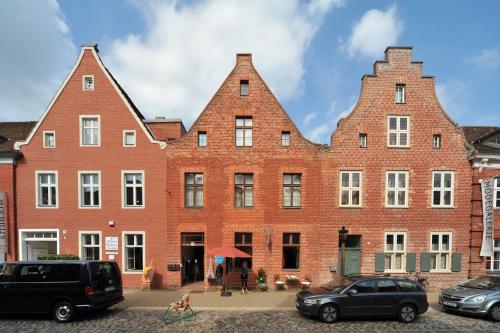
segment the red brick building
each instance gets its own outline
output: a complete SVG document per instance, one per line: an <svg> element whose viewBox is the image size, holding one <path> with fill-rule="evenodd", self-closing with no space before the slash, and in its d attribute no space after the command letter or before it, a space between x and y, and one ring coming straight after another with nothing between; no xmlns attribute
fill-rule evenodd
<svg viewBox="0 0 500 333"><path fill-rule="evenodd" d="M246 262L254 275L259 268L264 268L271 283L276 276L283 280L288 275L311 279L314 285L326 282L339 272L339 228L345 226L349 231L347 242L346 273L384 272L394 274L421 271L429 277L432 286L445 286L464 279L473 272L474 260L469 258L471 216L475 203L471 199L473 176L469 159L473 147L466 143L462 129L449 118L437 101L433 77L423 76L421 63L412 60L410 47L387 48L385 60L375 62L374 73L363 77L360 97L354 110L338 124L330 146L315 144L304 138L253 66L251 54L239 54L234 68L187 133L181 121L160 118L146 120L102 63L95 46L83 46L77 62L44 114L26 139L16 144L20 154L16 168L17 240L17 258L24 260L46 253L69 253L88 258L116 260L122 269L125 286L139 286L141 269L151 261L156 268L155 286L174 287L205 279L211 261L206 252L221 246L234 246L252 255ZM236 282L242 261L235 260L231 279Z"/></svg>

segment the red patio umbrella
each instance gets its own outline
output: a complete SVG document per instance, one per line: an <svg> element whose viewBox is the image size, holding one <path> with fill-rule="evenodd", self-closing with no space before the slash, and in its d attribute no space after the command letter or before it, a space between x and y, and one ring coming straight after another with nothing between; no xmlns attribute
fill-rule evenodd
<svg viewBox="0 0 500 333"><path fill-rule="evenodd" d="M226 258L251 258L251 256L244 252L233 247L220 247L211 250L207 252L208 257L209 256L218 256ZM221 291L221 296L229 296L232 294L227 291L227 260L225 260L225 285L222 292Z"/></svg>

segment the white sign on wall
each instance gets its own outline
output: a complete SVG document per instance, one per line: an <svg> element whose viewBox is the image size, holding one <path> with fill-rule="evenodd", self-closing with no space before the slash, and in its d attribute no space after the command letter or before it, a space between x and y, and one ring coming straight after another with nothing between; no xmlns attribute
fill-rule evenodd
<svg viewBox="0 0 500 333"><path fill-rule="evenodd" d="M118 237L105 237L105 251L118 251Z"/></svg>
<svg viewBox="0 0 500 333"><path fill-rule="evenodd" d="M494 227L493 220L494 204L493 206L494 188L494 178L489 178L481 181L482 202L483 206L483 239L480 254L480 256L485 256L489 257L493 256L494 239L493 234Z"/></svg>
<svg viewBox="0 0 500 333"><path fill-rule="evenodd" d="M5 194L4 192L0 192L0 257L0 262L4 259L2 255L3 254L7 253L7 243L6 224L5 203Z"/></svg>

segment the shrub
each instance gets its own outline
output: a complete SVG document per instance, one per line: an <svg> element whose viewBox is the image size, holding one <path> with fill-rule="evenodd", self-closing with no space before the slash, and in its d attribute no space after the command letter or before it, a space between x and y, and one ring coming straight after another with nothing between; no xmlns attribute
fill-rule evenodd
<svg viewBox="0 0 500 333"><path fill-rule="evenodd" d="M54 254L48 254L46 255L40 255L36 258L39 260L80 260L80 258L78 256L70 254L58 254L60 255Z"/></svg>
<svg viewBox="0 0 500 333"><path fill-rule="evenodd" d="M267 277L264 269L263 268L259 268L256 283L258 288L264 291L268 289L267 282Z"/></svg>

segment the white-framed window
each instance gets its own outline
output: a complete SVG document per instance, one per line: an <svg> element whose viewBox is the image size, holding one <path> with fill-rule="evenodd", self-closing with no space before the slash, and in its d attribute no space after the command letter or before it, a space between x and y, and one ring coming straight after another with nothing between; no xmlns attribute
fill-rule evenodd
<svg viewBox="0 0 500 333"><path fill-rule="evenodd" d="M283 208L301 208L301 173L283 173Z"/></svg>
<svg viewBox="0 0 500 333"><path fill-rule="evenodd" d="M122 195L122 208L145 208L145 191L144 170L138 171L122 171L122 182L123 186Z"/></svg>
<svg viewBox="0 0 500 333"><path fill-rule="evenodd" d="M386 207L397 208L404 208L408 206L409 171L386 171Z"/></svg>
<svg viewBox="0 0 500 333"><path fill-rule="evenodd" d="M80 260L101 260L102 253L101 248L102 250L101 239L101 232L97 231L79 231L80 245Z"/></svg>
<svg viewBox="0 0 500 333"><path fill-rule="evenodd" d="M82 79L83 89L85 91L90 91L94 90L94 76L92 75L84 75Z"/></svg>
<svg viewBox="0 0 500 333"><path fill-rule="evenodd" d="M454 172L450 171L433 171L432 176L432 207L453 207L454 195Z"/></svg>
<svg viewBox="0 0 500 333"><path fill-rule="evenodd" d="M198 146L201 147L206 147L207 145L207 133L204 131L199 131L198 134Z"/></svg>
<svg viewBox="0 0 500 333"><path fill-rule="evenodd" d="M136 131L134 130L124 130L123 133L123 146L126 147L135 147L136 145Z"/></svg>
<svg viewBox="0 0 500 333"><path fill-rule="evenodd" d="M433 148L436 149L440 149L441 147L441 135L439 134L434 134L433 137Z"/></svg>
<svg viewBox="0 0 500 333"><path fill-rule="evenodd" d="M388 125L387 143L388 147L410 147L410 134L409 130L410 126L410 117L406 116L388 116Z"/></svg>
<svg viewBox="0 0 500 333"><path fill-rule="evenodd" d="M142 274L144 266L145 258L145 232L141 231L125 231L122 233L123 259L123 266L124 273L131 273Z"/></svg>
<svg viewBox="0 0 500 333"><path fill-rule="evenodd" d="M362 172L358 171L340 171L340 206L345 207L359 207L363 204L361 202L362 188Z"/></svg>
<svg viewBox="0 0 500 333"><path fill-rule="evenodd" d="M101 116L97 115L87 116L80 116L80 146L100 146L100 117Z"/></svg>
<svg viewBox="0 0 500 333"><path fill-rule="evenodd" d="M56 146L56 136L55 131L44 131L43 134L43 148L55 148Z"/></svg>
<svg viewBox="0 0 500 333"><path fill-rule="evenodd" d="M79 171L79 208L101 208L101 175L100 171Z"/></svg>
<svg viewBox="0 0 500 333"><path fill-rule="evenodd" d="M252 117L236 117L236 146L241 147L239 146L246 147L252 146L253 142L253 121Z"/></svg>
<svg viewBox="0 0 500 333"><path fill-rule="evenodd" d="M36 179L36 208L58 208L58 171L36 171L35 175Z"/></svg>
<svg viewBox="0 0 500 333"><path fill-rule="evenodd" d="M430 241L431 263L431 271L451 271L451 260L452 238L452 233L448 232L432 232L430 235Z"/></svg>
<svg viewBox="0 0 500 333"><path fill-rule="evenodd" d="M500 239L495 239L494 242L493 256L490 259L487 264L487 269L493 271L500 271Z"/></svg>
<svg viewBox="0 0 500 333"><path fill-rule="evenodd" d="M495 179L494 184L494 206L496 209L500 209L500 177L499 177Z"/></svg>
<svg viewBox="0 0 500 333"><path fill-rule="evenodd" d="M399 84L397 84L396 87L395 102L396 104L400 104L405 103L405 85Z"/></svg>
<svg viewBox="0 0 500 333"><path fill-rule="evenodd" d="M289 147L291 142L291 133L288 131L283 131L281 135L281 140L283 148L284 147Z"/></svg>
<svg viewBox="0 0 500 333"><path fill-rule="evenodd" d="M359 147L362 148L367 148L367 134L363 133L360 133L359 136Z"/></svg>
<svg viewBox="0 0 500 333"><path fill-rule="evenodd" d="M249 81L247 80L240 80L240 96L248 96L249 94Z"/></svg>
<svg viewBox="0 0 500 333"><path fill-rule="evenodd" d="M386 232L384 235L384 240L385 248L384 246L385 260L385 271L404 271L406 266L406 246L407 242L406 237L406 232Z"/></svg>

